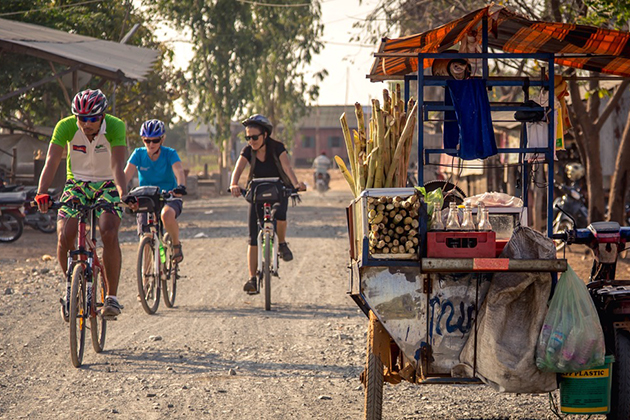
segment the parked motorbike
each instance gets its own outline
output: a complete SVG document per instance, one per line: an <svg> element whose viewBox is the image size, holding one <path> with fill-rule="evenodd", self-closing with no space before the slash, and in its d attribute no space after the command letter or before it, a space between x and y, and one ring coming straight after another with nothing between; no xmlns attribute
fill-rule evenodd
<svg viewBox="0 0 630 420"><path fill-rule="evenodd" d="M553 233L557 233L562 232L575 226L575 228L585 228L588 224L588 210L585 198L575 185L569 186L556 183L555 186L564 194L553 201ZM564 241L555 241L557 251L562 250L566 244ZM558 210L560 207L562 211Z"/></svg>
<svg viewBox="0 0 630 420"><path fill-rule="evenodd" d="M606 345L606 354L614 356L614 363L612 368L611 409L607 416L608 420L625 420L630 419L630 280L615 280L616 266L619 255L624 249L630 237L630 227L622 227L616 222L593 222L586 228L576 228L574 219L574 225L563 232L553 234L553 239L560 240L569 244L575 243L587 245L591 250L594 258L591 273L587 287L597 310L604 334ZM572 217L567 212L566 217Z"/></svg>
<svg viewBox="0 0 630 420"><path fill-rule="evenodd" d="M316 190L321 194L325 193L329 188L330 174L326 171L318 171L316 170L314 174Z"/></svg>
<svg viewBox="0 0 630 420"><path fill-rule="evenodd" d="M11 242L15 241L21 237L25 224L44 233L54 233L56 230L56 210L50 210L45 215L39 212L37 206L32 203L37 191L33 188L25 191L9 192L0 192L0 242ZM56 196L56 190L49 190L50 196Z"/></svg>

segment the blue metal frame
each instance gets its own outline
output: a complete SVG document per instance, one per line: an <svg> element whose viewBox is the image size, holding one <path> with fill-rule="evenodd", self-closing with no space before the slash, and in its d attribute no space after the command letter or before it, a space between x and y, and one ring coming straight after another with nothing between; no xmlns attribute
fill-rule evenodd
<svg viewBox="0 0 630 420"><path fill-rule="evenodd" d="M449 111L454 110L454 106L447 106L431 101L424 101L424 86L446 86L446 78L442 77L425 76L423 70L424 59L435 59L474 58L482 60L482 77L486 82L487 86L524 86L526 82L522 80L489 80L488 59L497 58L530 59L536 59L547 62L549 81L532 80L527 82L529 86L547 86L549 95L548 104L550 115L554 115L554 54L548 53L517 54L511 53L488 53L488 43L487 18L483 18L482 53L418 53L418 70L417 75L404 75L405 103L408 103L410 96L410 80L418 80L417 97L419 114L417 119L418 153L418 184L423 186L425 161L432 154L440 154L457 152L453 149L424 149L424 135L423 128L429 111ZM547 232L550 237L552 233L554 158L555 126L552 119L548 126L548 144L546 148L531 148L523 147L498 149L499 153L516 153L520 154L529 153L539 153L545 155L548 166L548 173ZM528 203L528 164L523 161L522 180L522 198L526 207ZM495 105L491 106L491 110L515 111L526 108L512 105L506 106ZM421 230L423 237L426 230Z"/></svg>

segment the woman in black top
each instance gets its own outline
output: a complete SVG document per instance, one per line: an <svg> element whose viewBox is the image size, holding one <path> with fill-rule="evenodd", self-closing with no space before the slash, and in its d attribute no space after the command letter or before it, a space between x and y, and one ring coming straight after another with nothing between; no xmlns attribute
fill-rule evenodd
<svg viewBox="0 0 630 420"><path fill-rule="evenodd" d="M242 194L238 183L245 168L252 160L252 153L255 153L255 160L253 178L278 177L291 182L291 186L301 191L306 190L306 186L298 180L291 166L286 149L282 143L270 138L273 126L266 117L257 114L243 121L248 145L243 149L236 163L232 176L230 189L233 196L238 197ZM249 279L244 286L244 291L253 293L256 289L256 276L258 251L257 246L258 227L257 220L258 215L262 210L262 204L250 204L249 215L249 232L248 261ZM276 227L279 243L279 249L280 257L285 261L293 260L293 256L286 242L287 221L286 216L288 205L288 198L284 198L275 216L277 223Z"/></svg>

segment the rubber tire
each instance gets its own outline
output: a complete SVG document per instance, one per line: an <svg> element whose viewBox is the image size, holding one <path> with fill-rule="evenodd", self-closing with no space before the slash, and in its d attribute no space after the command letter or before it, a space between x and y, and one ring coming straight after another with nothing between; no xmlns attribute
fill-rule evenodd
<svg viewBox="0 0 630 420"><path fill-rule="evenodd" d="M615 332L615 360L612 369L611 406L611 410L607 416L607 420L622 420L630 419L630 332L618 328Z"/></svg>
<svg viewBox="0 0 630 420"><path fill-rule="evenodd" d="M372 341L368 336L368 341L366 359L364 384L365 383L364 420L381 420L382 416L383 388L384 381L383 370L383 364L380 358L373 352Z"/></svg>
<svg viewBox="0 0 630 420"><path fill-rule="evenodd" d="M90 323L91 339L93 348L96 353L101 353L104 349L106 334L107 320L100 316L98 316L98 312L104 305L106 293L106 290L103 277L100 273L100 269L96 267L94 269L92 295L92 314L90 314Z"/></svg>
<svg viewBox="0 0 630 420"><path fill-rule="evenodd" d="M8 236L0 235L0 242L4 243L8 243L13 242L20 238L23 232L24 226L22 218L16 216L15 214L9 212L7 213L2 213L0 216L0 225L4 226L5 223L12 223L12 228L9 232Z"/></svg>
<svg viewBox="0 0 630 420"><path fill-rule="evenodd" d="M433 180L425 183L424 186L426 193L439 189L443 189L443 194L454 189L456 191L444 200L442 209L448 208L450 202L455 201L457 205L463 204L466 194L460 188L449 182L441 180Z"/></svg>
<svg viewBox="0 0 630 420"><path fill-rule="evenodd" d="M51 234L56 232L57 222L56 224L57 215L56 211L50 210L44 215L39 214L41 219L48 217L48 223L44 222L43 220L37 223L36 228L40 231L44 233Z"/></svg>
<svg viewBox="0 0 630 420"><path fill-rule="evenodd" d="M166 276L162 281L162 295L166 308L173 308L175 303L177 288L178 264L173 262L172 258L173 254L173 250L171 238L167 233L164 237L164 241L166 252L166 262L163 266Z"/></svg>
<svg viewBox="0 0 630 420"><path fill-rule="evenodd" d="M554 221L552 229L554 234L563 232L566 229L571 229L573 225L571 221L563 219L558 222ZM556 249L556 253L561 251L566 247L566 242L561 240L554 240L555 245Z"/></svg>
<svg viewBox="0 0 630 420"><path fill-rule="evenodd" d="M84 266L78 263L74 268L72 276L72 283L70 299L69 324L70 330L70 350L71 360L74 367L81 367L85 346L86 325L87 319L85 316L87 311L85 282L84 275Z"/></svg>
<svg viewBox="0 0 630 420"><path fill-rule="evenodd" d="M265 303L265 310L270 312L271 306L271 271L270 267L271 263L271 250L273 246L271 242L269 234L264 234L264 244L263 267L263 272Z"/></svg>
<svg viewBox="0 0 630 420"><path fill-rule="evenodd" d="M156 273L156 263L154 260L154 238L146 236L141 239L138 249L137 260L137 279L138 293L140 297L140 302L145 312L150 315L154 314L158 309L160 297L160 284L159 273ZM153 301L148 303L146 299L146 294L144 290L144 261L145 255L150 255L150 272L145 274L152 274L152 280L154 284ZM145 248L149 249L150 253L145 254Z"/></svg>

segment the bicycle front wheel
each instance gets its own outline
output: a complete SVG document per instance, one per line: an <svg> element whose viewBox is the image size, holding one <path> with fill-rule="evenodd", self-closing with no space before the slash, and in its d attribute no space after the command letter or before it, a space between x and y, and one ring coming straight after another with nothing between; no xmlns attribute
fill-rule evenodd
<svg viewBox="0 0 630 420"><path fill-rule="evenodd" d="M173 252L172 241L169 234L164 235L165 255L165 263L163 264L164 274L164 278L162 281L162 294L165 306L171 308L174 306L177 288L178 264L173 261Z"/></svg>
<svg viewBox="0 0 630 420"><path fill-rule="evenodd" d="M103 351L105 342L107 321L102 317L96 314L103 308L105 300L106 292L104 281L104 277L100 274L100 270L95 266L93 278L92 295L91 300L93 309L90 315L90 323L91 337L93 348L96 353L99 353Z"/></svg>
<svg viewBox="0 0 630 420"><path fill-rule="evenodd" d="M271 268L272 260L271 258L273 245L271 241L271 235L265 233L264 238L263 273L264 286L265 292L265 310L269 312L271 305Z"/></svg>
<svg viewBox="0 0 630 420"><path fill-rule="evenodd" d="M77 264L74 268L72 278L72 282L70 298L69 322L70 326L70 351L72 363L75 367L81 366L84 352L86 321L88 314L87 310L86 289L85 273L83 264Z"/></svg>
<svg viewBox="0 0 630 420"><path fill-rule="evenodd" d="M160 286L159 271L156 269L157 265L155 259L155 244L152 237L144 236L140 242L137 257L137 278L138 294L141 305L147 314L154 314L158 308L160 296Z"/></svg>

